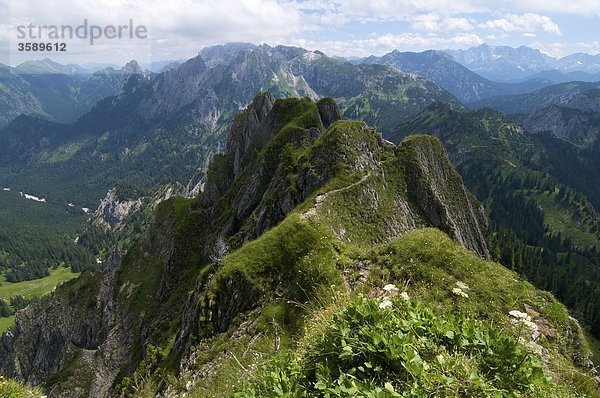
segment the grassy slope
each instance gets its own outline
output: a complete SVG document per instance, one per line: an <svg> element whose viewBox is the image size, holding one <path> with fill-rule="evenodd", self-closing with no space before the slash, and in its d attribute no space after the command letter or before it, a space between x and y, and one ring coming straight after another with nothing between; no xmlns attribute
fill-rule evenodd
<svg viewBox="0 0 600 398"><path fill-rule="evenodd" d="M13 381L15 380L6 379L0 374L0 398L39 398L45 396L39 388L31 388L19 382Z"/></svg>
<svg viewBox="0 0 600 398"><path fill-rule="evenodd" d="M325 318L332 293L328 285L332 283L341 288L359 282L358 291L369 292L375 287L390 283L405 286L410 296L422 300L429 306L446 315L459 313L501 328L512 328L507 312L516 309L523 311L525 303L540 313L538 321L550 325L557 335L541 337L538 343L549 350L546 372L557 383L549 389L562 396L580 393L597 396L589 376L571 360L575 347L581 343L583 351L587 350L587 340L568 317L568 311L548 293L539 291L512 272L498 264L484 261L472 255L439 231L431 229L418 230L389 243L366 250L337 241L321 226L305 225L294 215L278 226L250 244L231 254L226 260L223 269L216 274L215 278L230 274L234 268L252 275L263 275L271 266L273 256L288 256L296 261L296 265L313 277L308 280L307 287L312 286L318 292L310 296L309 304L297 307L292 303L274 300L253 313L244 315L230 332L217 336L218 344L207 343L210 353L196 358L196 370L212 369L196 384L192 397L229 397L240 381L255 370L257 363L269 363L278 333L283 342L281 348L294 347L293 341L302 339L304 327L309 330L315 325L311 321L303 325L291 324L289 314ZM312 231L320 238L313 250L297 258L298 253L289 253L287 249L306 242L306 231ZM451 291L458 280L469 285L469 300L458 299ZM331 274L334 268L346 276L341 284L334 277L328 282L313 276ZM366 281L361 274L367 265L373 271ZM577 331L572 339L568 339L569 330Z"/></svg>
<svg viewBox="0 0 600 398"><path fill-rule="evenodd" d="M556 335L542 338L539 343L549 350L547 371L561 387L550 387L568 396L572 393L590 393L593 389L590 377L570 360L576 347L587 353L589 343L581 331L570 320L566 308L555 300L551 294L540 291L511 271L496 263L486 262L472 255L439 231L431 229L418 230L385 245L357 245L339 241L330 232L340 225L340 219L335 213L343 214L348 204L340 199L339 194L324 202L316 217L304 220L297 214L307 212L316 195L310 198L283 222L259 238L229 255L212 279L215 288L219 280L240 277L266 295L268 304L251 314L242 315L231 331L217 336L218 344L205 343L211 353L196 359L195 368L201 371L212 369L196 385L193 397L228 397L243 378L254 370L257 363L267 363L274 350L274 341L281 338L281 347L293 347L303 334L300 319L322 311L329 301L331 284L338 286L356 286L363 291L388 283L405 284L410 295L421 299L430 306L448 314L458 311L479 320L492 323L502 328L511 328L507 312L516 309L523 311L526 304L540 313L539 322L550 324ZM270 280L277 275L285 281L284 292L297 286L308 293L308 305L298 305L272 296ZM469 291L470 300L458 301L451 291L457 281L462 281L471 287ZM355 231L366 220L356 217L343 219L347 231ZM569 341L569 330L576 330L575 336ZM362 234L350 234L360 241ZM372 271L369 277L365 278L367 268ZM331 191L330 184L321 191ZM340 284L340 272L343 278Z"/></svg>

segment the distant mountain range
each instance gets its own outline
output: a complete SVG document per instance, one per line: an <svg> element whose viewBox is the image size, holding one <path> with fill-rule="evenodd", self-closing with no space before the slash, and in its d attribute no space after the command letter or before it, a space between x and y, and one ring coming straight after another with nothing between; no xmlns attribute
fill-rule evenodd
<svg viewBox="0 0 600 398"><path fill-rule="evenodd" d="M488 107L507 114L525 114L530 113L551 105L556 105L579 109L588 112L595 112L600 111L600 103L598 99L598 91L600 87L600 83L580 82L570 82L550 86L527 94L499 96L472 103L470 106L477 109Z"/></svg>
<svg viewBox="0 0 600 398"><path fill-rule="evenodd" d="M591 55L584 53L572 54L558 59L542 53L540 50L524 46L514 48L507 46L491 46L487 44L482 45L465 50L444 50L456 61L482 76L495 81L516 81L533 77L538 73L550 71L561 80L566 76L577 76L579 80L592 80L599 79L600 67L600 55ZM564 81L552 80L557 84Z"/></svg>
<svg viewBox="0 0 600 398"><path fill-rule="evenodd" d="M141 69L137 63L131 62L119 71L112 69L97 72L82 82L66 74L21 75L9 70L6 75L23 86L13 91L13 96L38 98L35 90L49 80L60 78L74 87L62 85L42 99L58 98L65 93L71 93L59 109L70 109L70 103L88 94L90 110L69 126L46 122L40 116L63 122L72 120L51 111L50 106L58 102L38 100L38 109L26 109L27 100L22 100L19 107L8 114L15 117L20 111L38 115L19 117L0 131L0 156L1 182L14 187L36 186L37 191L47 196L81 201L93 206L117 181L130 180L147 187L169 178L189 179L223 146L227 127L235 113L249 103L257 92L268 91L278 98L283 97L336 98L344 117L364 120L388 132L420 112L431 103L440 101L450 104L455 109L464 109L459 100L430 80L400 71L388 65L353 64L315 52L295 47L231 44L212 48L178 66L174 65L159 74L149 74ZM94 106L90 105L99 97L104 97ZM86 185L84 192L79 188L80 184Z"/></svg>
<svg viewBox="0 0 600 398"><path fill-rule="evenodd" d="M396 50L381 57L371 56L360 61L361 63L374 64L389 64L403 71L417 74L433 81L459 98L462 102L469 102L500 95L527 93L552 84L551 80L538 78L517 83L500 83L489 80L468 69L468 68L453 60L451 56L442 52L432 50L418 53L410 52L400 52Z"/></svg>

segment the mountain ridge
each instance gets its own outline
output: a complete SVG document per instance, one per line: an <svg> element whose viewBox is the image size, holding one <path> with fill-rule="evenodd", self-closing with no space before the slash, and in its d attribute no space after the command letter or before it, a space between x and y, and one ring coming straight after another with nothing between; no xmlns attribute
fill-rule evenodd
<svg viewBox="0 0 600 398"><path fill-rule="evenodd" d="M310 248L291 243L298 238L318 241L321 232L340 242L370 244L386 241L421 226L436 225L482 256L487 256L487 246L481 234L486 224L482 208L464 188L459 177L450 165L439 141L426 137L415 137L395 148L362 122L334 121L326 129L320 115L333 106L331 102L316 104L308 99L277 100L271 105L268 94L261 94L230 130L230 150L244 149L236 159L242 159L237 175L233 173L236 156L232 152L214 157L209 170L204 191L197 200L171 199L159 205L149 229L126 255L115 254L109 260L105 271L88 272L77 281L65 285L43 303L17 314L16 332L2 335L2 371L36 384L44 380L51 383L51 396L77 391L74 386L87 382L94 395L104 395L123 369L134 369L144 352L140 331L151 341L173 332L177 337L170 357L176 358L187 355L190 345L206 336L207 330L226 331L237 316L251 310L261 297L269 297L272 293L260 280L280 280L279 272L290 273L273 257L273 269L266 268L253 276L242 269L219 267L227 252L246 247L251 251L256 239L277 240L281 230L299 256ZM306 300L306 293L293 283L314 283L290 274L291 280L282 287L290 299ZM142 304L146 300L158 300L155 309L147 313ZM262 146L261 133L271 130L271 138ZM27 348L31 341L43 341L34 352ZM217 272L206 289L206 272ZM289 267L301 267L292 256ZM351 201L340 208L341 198ZM355 200L370 205L357 207ZM264 115L256 125L256 114ZM106 355L111 355L112 362L105 362ZM95 371L87 373L82 369L90 367ZM208 301L207 292L216 296ZM165 316L166 307L172 315Z"/></svg>

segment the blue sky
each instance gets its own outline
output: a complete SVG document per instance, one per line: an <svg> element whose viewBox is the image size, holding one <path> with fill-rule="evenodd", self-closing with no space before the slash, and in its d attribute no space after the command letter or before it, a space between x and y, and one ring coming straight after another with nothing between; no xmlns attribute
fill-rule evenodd
<svg viewBox="0 0 600 398"><path fill-rule="evenodd" d="M361 57L372 54L381 55L392 50L413 51L466 48L485 43L494 45L531 46L557 58L575 52L600 53L600 0L510 0L506 1L440 0L224 0L217 1L193 0L156 1L152 0L98 0L91 2L64 0L59 3L28 0L0 0L0 62L13 65L28 59L36 59L47 55L60 62L89 62L122 64L134 58L144 62L193 57L202 47L233 41L294 45L322 51L330 55ZM118 40L100 39L91 47L87 40L75 39L67 41L68 51L60 54L38 54L19 52L16 25L80 25L84 19L101 27L123 24L131 20L148 27L150 33L145 40Z"/></svg>

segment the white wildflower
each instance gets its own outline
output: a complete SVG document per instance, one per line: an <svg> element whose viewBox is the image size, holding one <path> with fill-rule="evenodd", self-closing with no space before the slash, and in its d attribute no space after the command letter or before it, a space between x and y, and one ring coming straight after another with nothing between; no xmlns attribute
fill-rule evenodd
<svg viewBox="0 0 600 398"><path fill-rule="evenodd" d="M388 308L389 308L392 306L392 302L389 298L385 297L379 304L379 308L383 309Z"/></svg>
<svg viewBox="0 0 600 398"><path fill-rule="evenodd" d="M528 314L517 310L513 310L508 313L511 318L511 323L517 326L523 327L529 330L529 336L531 340L536 340L540 335L539 327L532 319Z"/></svg>
<svg viewBox="0 0 600 398"><path fill-rule="evenodd" d="M393 284L388 284L384 286L383 289L386 293L390 295L394 295L398 293L399 291L399 289Z"/></svg>
<svg viewBox="0 0 600 398"><path fill-rule="evenodd" d="M509 316L510 316L517 319L523 319L529 321L531 321L531 317L527 314L523 312L516 310L513 310L509 311Z"/></svg>
<svg viewBox="0 0 600 398"><path fill-rule="evenodd" d="M410 299L410 298L407 292L401 292L399 296L405 301L409 301Z"/></svg>
<svg viewBox="0 0 600 398"><path fill-rule="evenodd" d="M460 288L453 288L452 291L452 293L456 295L462 297L467 298L469 297L467 293L466 293Z"/></svg>
<svg viewBox="0 0 600 398"><path fill-rule="evenodd" d="M464 290L468 290L469 288L469 286L463 282L461 281L457 281L456 284L460 289Z"/></svg>

